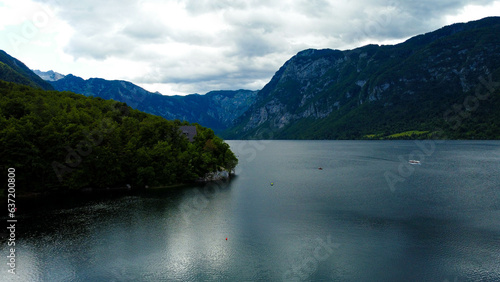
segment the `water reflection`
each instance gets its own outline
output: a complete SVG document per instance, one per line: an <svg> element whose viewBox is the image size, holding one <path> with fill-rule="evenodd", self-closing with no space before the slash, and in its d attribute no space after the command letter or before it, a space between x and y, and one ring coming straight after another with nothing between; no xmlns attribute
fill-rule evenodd
<svg viewBox="0 0 500 282"><path fill-rule="evenodd" d="M264 143L252 161L240 161L240 174L230 182L214 186L191 187L174 190L156 190L87 196L69 201L65 198L20 201L18 244L18 281L159 281L166 280L199 281L280 281L287 278L316 281L371 281L375 278L386 281L443 281L457 276L462 280L500 280L500 216L498 212L500 177L496 172L500 146L460 145L454 149L453 144L439 148L403 185L391 193L383 176L385 171L398 165L398 156L413 149L411 142L278 142ZM320 242L331 242L336 248L318 249ZM0 251L7 252L3 240Z"/></svg>

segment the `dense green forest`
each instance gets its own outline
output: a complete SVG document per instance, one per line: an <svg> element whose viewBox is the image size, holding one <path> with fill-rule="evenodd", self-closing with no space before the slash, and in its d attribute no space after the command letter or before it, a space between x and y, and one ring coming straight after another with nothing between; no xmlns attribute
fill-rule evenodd
<svg viewBox="0 0 500 282"><path fill-rule="evenodd" d="M87 187L91 188L124 187L128 184L134 187L169 185L191 182L203 177L208 173L220 170L233 171L238 161L225 142L216 136L212 130L195 124L198 132L193 143L189 142L187 138L179 133L179 125L190 125L186 122L172 121L132 109L124 103L98 98L93 98L68 92L48 91L8 82L0 81L0 153L1 157L0 170L6 172L9 167L15 168L18 193L23 193L59 190L73 190Z"/></svg>

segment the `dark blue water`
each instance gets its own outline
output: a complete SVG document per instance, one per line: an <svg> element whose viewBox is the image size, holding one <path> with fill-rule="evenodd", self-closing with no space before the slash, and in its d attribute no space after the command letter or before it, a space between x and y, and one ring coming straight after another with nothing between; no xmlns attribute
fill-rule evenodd
<svg viewBox="0 0 500 282"><path fill-rule="evenodd" d="M25 211L19 210L17 242L17 277L10 275L4 262L0 281L480 281L500 281L500 141L448 141L443 143L404 141L228 141L240 160L236 177L230 182L174 190L150 190L145 192L110 193L81 197L75 200L49 199L25 200ZM7 256L7 245L3 235L0 249L3 258ZM408 159L419 159L422 165L408 165Z"/></svg>

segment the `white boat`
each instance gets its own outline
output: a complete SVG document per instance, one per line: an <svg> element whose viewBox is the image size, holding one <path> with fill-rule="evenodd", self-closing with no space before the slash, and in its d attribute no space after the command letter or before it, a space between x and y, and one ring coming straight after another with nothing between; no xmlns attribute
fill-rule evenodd
<svg viewBox="0 0 500 282"><path fill-rule="evenodd" d="M415 165L419 165L422 163L420 161L416 160L409 160L409 163Z"/></svg>

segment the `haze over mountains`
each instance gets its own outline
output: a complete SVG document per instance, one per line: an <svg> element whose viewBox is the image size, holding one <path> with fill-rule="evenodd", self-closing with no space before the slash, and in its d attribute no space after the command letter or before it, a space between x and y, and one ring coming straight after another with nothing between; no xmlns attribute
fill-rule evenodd
<svg viewBox="0 0 500 282"><path fill-rule="evenodd" d="M205 95L167 96L149 92L138 86L126 81L111 81L95 78L86 80L72 75L63 76L54 72L40 73L50 84L49 86L39 81L33 82L41 87L52 87L60 91L70 91L86 95L118 100L140 110L170 119L188 120L212 128L223 137L233 139L271 138L276 139L369 139L392 138L427 138L436 137L436 132L441 130L445 138L478 139L500 139L500 17L492 17L464 24L456 24L422 35L414 37L400 44L386 46L370 45L351 50L307 50L300 52L284 64L262 90L214 91ZM9 70L4 72L18 81L22 81ZM33 77L25 71L23 77Z"/></svg>
<svg viewBox="0 0 500 282"><path fill-rule="evenodd" d="M70 74L65 76L52 71L46 72L34 71L50 82L54 89L61 91L69 91L87 96L92 96L124 102L136 109L163 117L170 120L176 119L199 123L204 126L212 128L217 134L232 126L235 119L241 115L254 103L258 91L243 90L229 91L213 91L203 95L195 94L184 96L165 96L158 93L152 93L130 82L116 80L112 81L99 78L92 78L85 80L81 78Z"/></svg>

